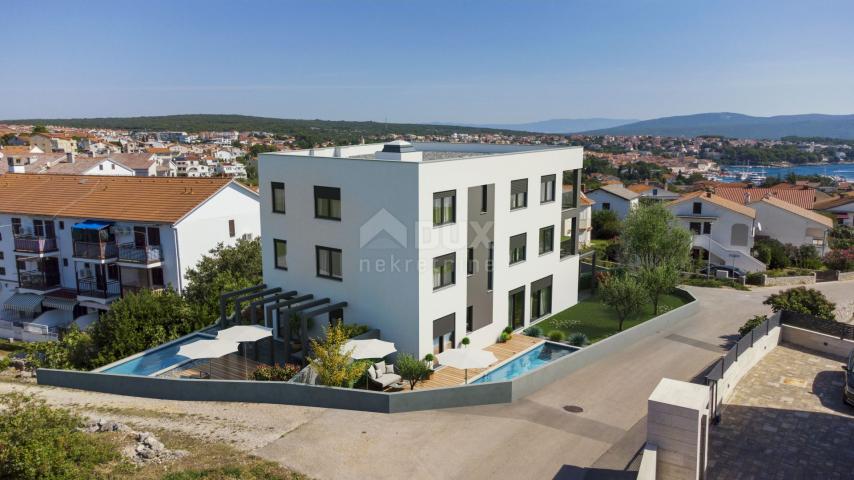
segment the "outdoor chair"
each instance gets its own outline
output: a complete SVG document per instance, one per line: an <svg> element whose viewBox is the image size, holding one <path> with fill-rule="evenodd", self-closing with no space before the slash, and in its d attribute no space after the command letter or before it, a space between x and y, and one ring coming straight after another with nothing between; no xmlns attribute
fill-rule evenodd
<svg viewBox="0 0 854 480"><path fill-rule="evenodd" d="M368 368L367 373L369 383L379 387L382 391L402 381L402 377L395 373L393 364L387 364L383 361L372 365Z"/></svg>

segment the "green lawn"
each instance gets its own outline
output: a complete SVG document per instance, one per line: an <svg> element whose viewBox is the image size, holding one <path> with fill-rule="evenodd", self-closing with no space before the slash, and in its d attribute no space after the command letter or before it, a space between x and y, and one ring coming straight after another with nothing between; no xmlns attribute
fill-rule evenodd
<svg viewBox="0 0 854 480"><path fill-rule="evenodd" d="M576 332L584 333L592 343L617 333L619 322L613 310L601 302L597 296L581 301L576 305L556 314L548 319L536 324L543 330L543 334L547 336L550 331L557 330L563 331L566 336ZM671 310L684 304L686 301L674 295L666 295L661 298L659 309L659 314ZM628 319L624 322L623 329L625 330L652 318L652 305L646 305L643 313L636 318ZM569 323L573 320L580 322L574 326Z"/></svg>

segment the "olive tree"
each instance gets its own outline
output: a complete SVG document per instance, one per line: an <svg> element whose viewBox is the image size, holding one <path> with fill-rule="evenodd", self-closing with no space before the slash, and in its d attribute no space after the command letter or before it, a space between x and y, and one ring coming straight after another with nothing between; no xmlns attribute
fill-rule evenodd
<svg viewBox="0 0 854 480"><path fill-rule="evenodd" d="M602 302L614 309L617 315L619 323L618 330L622 331L625 320L634 316L641 312L644 305L649 299L645 287L636 279L629 275L612 275L607 278L601 286L600 294Z"/></svg>

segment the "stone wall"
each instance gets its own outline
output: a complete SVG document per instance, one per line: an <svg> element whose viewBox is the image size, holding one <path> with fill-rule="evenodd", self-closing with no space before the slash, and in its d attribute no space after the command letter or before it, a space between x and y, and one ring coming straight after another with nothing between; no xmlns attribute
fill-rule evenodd
<svg viewBox="0 0 854 480"><path fill-rule="evenodd" d="M838 280L841 281L849 281L854 280L854 271L849 271L851 272L839 272L838 275Z"/></svg>
<svg viewBox="0 0 854 480"><path fill-rule="evenodd" d="M776 277L771 277L767 275L763 275L762 286L784 286L807 285L816 283L816 277L814 272L812 275Z"/></svg>

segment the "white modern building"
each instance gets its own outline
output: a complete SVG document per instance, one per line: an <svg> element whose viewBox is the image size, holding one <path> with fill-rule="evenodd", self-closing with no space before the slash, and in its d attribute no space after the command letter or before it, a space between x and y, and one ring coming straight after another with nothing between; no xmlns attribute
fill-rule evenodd
<svg viewBox="0 0 854 480"><path fill-rule="evenodd" d="M380 329L382 338L395 342L397 350L421 356L458 347L465 336L474 348L493 344L507 325L517 330L577 303L578 276L578 197L561 202L562 182L567 177L579 192L583 149L484 144L410 143L398 142L261 154L259 162L264 285L308 294L344 308L329 312L329 317ZM561 231L571 234L561 241Z"/></svg>
<svg viewBox="0 0 854 480"><path fill-rule="evenodd" d="M230 244L245 236L258 236L260 232L258 195L230 179L193 179L102 176L5 174L0 180L0 336L33 339L48 336L81 316L95 317L126 292L144 288L161 289L168 286L180 291L186 286L185 273L219 243Z"/></svg>
<svg viewBox="0 0 854 480"><path fill-rule="evenodd" d="M798 246L806 245L815 247L819 255L823 255L830 249L827 245L827 237L829 232L833 227L833 219L813 211L805 209L770 195L748 205L756 211L756 217L760 228L756 237L764 237L778 240L782 243Z"/></svg>
<svg viewBox="0 0 854 480"><path fill-rule="evenodd" d="M666 207L693 233L693 249L695 257L707 260L713 265L733 266L747 272L765 271L766 265L750 255L759 226L756 217L756 211L752 208L723 198L708 192L698 191L683 196L677 200L669 203Z"/></svg>
<svg viewBox="0 0 854 480"><path fill-rule="evenodd" d="M616 212L615 213L619 219L625 219L628 214L632 209L637 207L640 195L626 188L621 184L614 184L606 185L586 193L587 197L595 202L593 206L594 211L603 210Z"/></svg>

